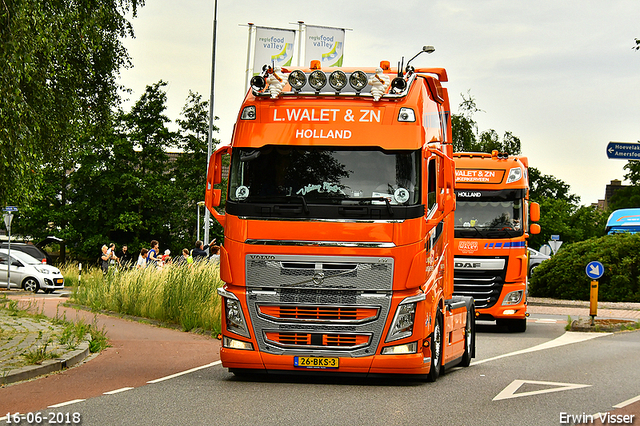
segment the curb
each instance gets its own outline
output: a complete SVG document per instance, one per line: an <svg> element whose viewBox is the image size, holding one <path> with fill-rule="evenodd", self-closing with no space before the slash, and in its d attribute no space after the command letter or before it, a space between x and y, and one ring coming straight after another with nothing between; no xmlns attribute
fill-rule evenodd
<svg viewBox="0 0 640 426"><path fill-rule="evenodd" d="M0 374L0 386L31 379L40 376L60 371L78 364L88 357L90 352L89 347L89 342L86 340L79 344L79 349L74 350L67 353L62 357L52 360L48 360L39 365L35 365L27 366L1 373Z"/></svg>

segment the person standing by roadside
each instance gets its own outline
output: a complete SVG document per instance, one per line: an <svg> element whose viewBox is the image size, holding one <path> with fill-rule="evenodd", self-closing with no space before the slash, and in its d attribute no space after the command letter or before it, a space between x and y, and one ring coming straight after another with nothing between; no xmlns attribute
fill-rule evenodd
<svg viewBox="0 0 640 426"><path fill-rule="evenodd" d="M108 251L108 247L105 245L103 245L101 251L100 262L103 275L106 275L108 271L109 266L109 262L111 255Z"/></svg>
<svg viewBox="0 0 640 426"><path fill-rule="evenodd" d="M150 243L151 247L148 252L147 259L147 266L151 266L156 267L158 266L159 256L159 242L156 240L152 240Z"/></svg>
<svg viewBox="0 0 640 426"><path fill-rule="evenodd" d="M147 259L148 252L149 250L145 248L142 248L140 253L138 259L136 267L138 269L142 269L146 267Z"/></svg>
<svg viewBox="0 0 640 426"><path fill-rule="evenodd" d="M208 258L208 253L205 251L215 244L216 239L214 238L209 244L205 246L201 240L196 241L195 246L191 253L194 261L205 260Z"/></svg>
<svg viewBox="0 0 640 426"><path fill-rule="evenodd" d="M130 269L132 267L133 259L131 253L128 252L128 248L127 245L123 245L122 248L116 255L122 268L126 269Z"/></svg>

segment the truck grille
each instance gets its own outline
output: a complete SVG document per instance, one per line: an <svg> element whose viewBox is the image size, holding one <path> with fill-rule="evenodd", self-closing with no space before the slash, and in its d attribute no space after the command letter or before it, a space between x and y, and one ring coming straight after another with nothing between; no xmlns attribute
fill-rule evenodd
<svg viewBox="0 0 640 426"><path fill-rule="evenodd" d="M391 304L391 295L394 267L393 258L362 257L266 255L246 255L246 270L247 300L251 322L260 350L271 354L317 354L354 357L372 355L380 342Z"/></svg>
<svg viewBox="0 0 640 426"><path fill-rule="evenodd" d="M265 338L267 342L285 348L297 348L304 347L320 349L332 349L336 350L353 349L368 345L371 335L343 334L304 333L276 332L265 332Z"/></svg>
<svg viewBox="0 0 640 426"><path fill-rule="evenodd" d="M459 296L469 296L474 298L476 309L480 309L492 307L498 302L505 280L507 262L507 258L455 258L454 283L454 295Z"/></svg>

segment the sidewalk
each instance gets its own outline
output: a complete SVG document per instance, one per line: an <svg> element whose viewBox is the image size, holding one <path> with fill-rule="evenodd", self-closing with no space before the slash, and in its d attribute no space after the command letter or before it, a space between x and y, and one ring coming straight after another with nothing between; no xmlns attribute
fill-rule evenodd
<svg viewBox="0 0 640 426"><path fill-rule="evenodd" d="M581 317L589 317L590 309L590 302L586 301L580 301L562 300L543 298L536 298L530 297L528 300L528 312L531 314L540 314L570 316L574 319ZM598 302L597 318L602 319L631 319L640 320L640 303L618 302Z"/></svg>
<svg viewBox="0 0 640 426"><path fill-rule="evenodd" d="M4 309L0 309L0 385L4 385L59 371L77 364L85 359L89 354L89 347L90 335L86 335L80 342L74 340L68 343L62 343L71 340L64 335L64 326L56 324L49 318L36 318L14 314ZM53 358L40 361L36 364L32 364L28 359L29 354L34 357L38 354L47 354Z"/></svg>

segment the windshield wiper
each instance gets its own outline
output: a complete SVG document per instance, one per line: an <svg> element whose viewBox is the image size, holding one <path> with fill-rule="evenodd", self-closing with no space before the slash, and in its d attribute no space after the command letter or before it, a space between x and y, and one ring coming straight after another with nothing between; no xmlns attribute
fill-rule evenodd
<svg viewBox="0 0 640 426"><path fill-rule="evenodd" d="M384 197L373 197L371 198L354 198L342 199L341 201L359 202L366 201L372 202L373 201L384 201L386 205L389 216L393 216L394 214L389 199Z"/></svg>
<svg viewBox="0 0 640 426"><path fill-rule="evenodd" d="M305 198L301 195L291 195L292 198L297 198L301 200L305 214L309 214L310 212Z"/></svg>

